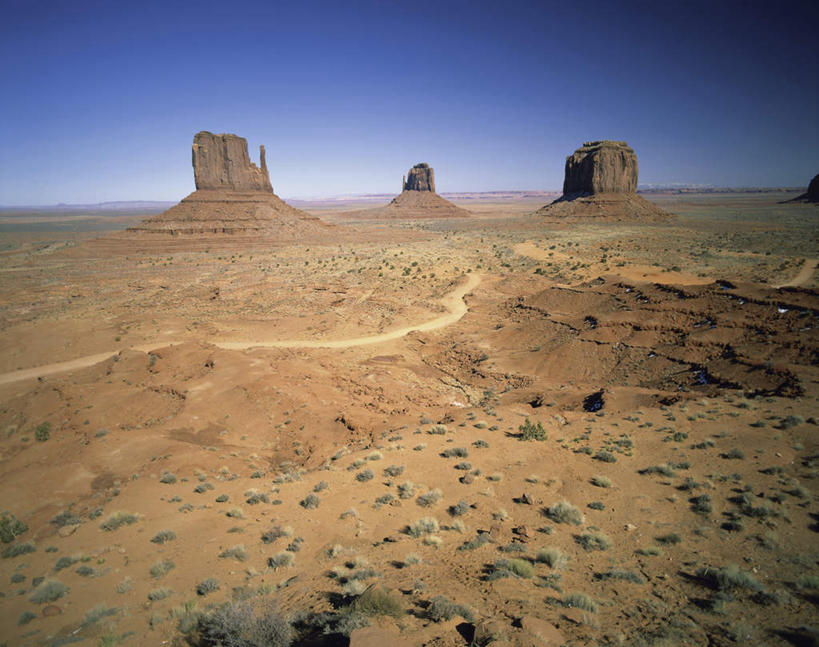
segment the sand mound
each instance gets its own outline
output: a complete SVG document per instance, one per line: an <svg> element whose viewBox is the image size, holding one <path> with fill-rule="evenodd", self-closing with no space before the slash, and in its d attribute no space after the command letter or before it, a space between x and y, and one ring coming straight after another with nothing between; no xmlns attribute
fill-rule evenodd
<svg viewBox="0 0 819 647"><path fill-rule="evenodd" d="M534 214L558 221L597 221L614 222L627 221L662 222L671 219L673 215L659 208L639 195L624 193L610 193L584 196L568 199L561 198L552 203L541 208Z"/></svg>

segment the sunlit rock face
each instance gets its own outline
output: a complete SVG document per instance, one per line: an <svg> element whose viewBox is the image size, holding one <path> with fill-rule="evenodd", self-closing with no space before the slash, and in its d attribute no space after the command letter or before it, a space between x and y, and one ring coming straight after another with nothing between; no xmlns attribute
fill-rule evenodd
<svg viewBox="0 0 819 647"><path fill-rule="evenodd" d="M194 136L192 158L196 190L224 190L273 192L266 164L264 145L260 147L260 168L250 161L247 140L234 134L214 134L207 131L201 131Z"/></svg>
<svg viewBox="0 0 819 647"><path fill-rule="evenodd" d="M625 142L611 141L587 142L566 159L563 195L566 200L576 196L606 193L636 193L638 177L638 167L636 154Z"/></svg>

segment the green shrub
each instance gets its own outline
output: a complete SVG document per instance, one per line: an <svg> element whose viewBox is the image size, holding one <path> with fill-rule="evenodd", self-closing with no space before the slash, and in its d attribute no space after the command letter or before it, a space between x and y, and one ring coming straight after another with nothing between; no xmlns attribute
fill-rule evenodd
<svg viewBox="0 0 819 647"><path fill-rule="evenodd" d="M163 560L154 564L150 569L150 573L153 578L157 579L165 575L172 570L175 566L174 562L170 560Z"/></svg>
<svg viewBox="0 0 819 647"><path fill-rule="evenodd" d="M564 568L568 561L568 557L562 553L559 549L550 547L539 550L536 554L535 559L537 562L546 564L551 568L556 570Z"/></svg>
<svg viewBox="0 0 819 647"><path fill-rule="evenodd" d="M301 506L306 509L313 509L317 508L320 504L320 498L315 494L312 493L300 501Z"/></svg>
<svg viewBox="0 0 819 647"><path fill-rule="evenodd" d="M37 551L33 541L28 541L28 542L12 544L4 549L1 554L3 558L11 558L31 553Z"/></svg>
<svg viewBox="0 0 819 647"><path fill-rule="evenodd" d="M540 420L535 425L527 417L522 425L519 426L520 436L521 439L527 441L533 440L540 441L544 441L548 439L548 436Z"/></svg>
<svg viewBox="0 0 819 647"><path fill-rule="evenodd" d="M374 473L370 469L366 469L359 472L356 476L356 480L360 482L365 482L370 480L374 477Z"/></svg>
<svg viewBox="0 0 819 647"><path fill-rule="evenodd" d="M157 544L163 544L169 541L175 540L177 536L174 531L165 529L158 532L150 541Z"/></svg>
<svg viewBox="0 0 819 647"><path fill-rule="evenodd" d="M471 623L475 623L475 615L468 607L456 603L444 596L436 596L431 600L429 605L426 610L427 617L435 622L448 621L458 616Z"/></svg>
<svg viewBox="0 0 819 647"><path fill-rule="evenodd" d="M401 599L396 593L389 589L379 586L371 586L364 591L354 602L352 606L354 610L367 616L375 616L386 615L396 618L400 618L404 613L404 608Z"/></svg>
<svg viewBox="0 0 819 647"><path fill-rule="evenodd" d="M571 608L577 608L592 613L596 613L598 608L597 605L593 599L587 595L582 593L570 593L563 596L561 601L564 607Z"/></svg>
<svg viewBox="0 0 819 647"><path fill-rule="evenodd" d="M756 592L762 591L763 587L749 572L741 570L737 565L730 564L724 568L706 567L700 568L697 572L697 576L713 588L723 591L734 591L738 589L747 589Z"/></svg>
<svg viewBox="0 0 819 647"><path fill-rule="evenodd" d="M164 470L159 478L159 482L165 484L173 484L177 482L177 477L172 473L166 470Z"/></svg>
<svg viewBox="0 0 819 647"><path fill-rule="evenodd" d="M241 562L246 561L247 557L248 557L247 552L244 546L240 544L224 550L219 554L219 558L231 558Z"/></svg>
<svg viewBox="0 0 819 647"><path fill-rule="evenodd" d="M201 582L197 585L196 590L197 595L202 596L206 596L211 593L217 591L220 587L220 583L218 579L214 578L207 578Z"/></svg>
<svg viewBox="0 0 819 647"><path fill-rule="evenodd" d="M433 505L439 501L442 497L442 493L440 489L434 489L424 494L419 496L416 500L417 504L422 507L429 507Z"/></svg>
<svg viewBox="0 0 819 647"><path fill-rule="evenodd" d="M113 531L124 525L130 525L137 522L139 519L138 515L121 511L113 513L99 526L106 531Z"/></svg>
<svg viewBox="0 0 819 647"><path fill-rule="evenodd" d="M606 550L611 547L611 541L606 534L598 532L588 532L575 535L575 542L585 550Z"/></svg>
<svg viewBox="0 0 819 647"><path fill-rule="evenodd" d="M3 543L10 543L28 530L28 526L24 523L20 521L12 514L4 511L0 517L0 540Z"/></svg>
<svg viewBox="0 0 819 647"><path fill-rule="evenodd" d="M174 593L172 589L165 587L155 589L151 590L148 594L148 599L151 601L157 601L165 599L169 597Z"/></svg>
<svg viewBox="0 0 819 647"><path fill-rule="evenodd" d="M35 440L39 442L46 442L49 438L52 427L51 423L46 421L38 425L35 429Z"/></svg>

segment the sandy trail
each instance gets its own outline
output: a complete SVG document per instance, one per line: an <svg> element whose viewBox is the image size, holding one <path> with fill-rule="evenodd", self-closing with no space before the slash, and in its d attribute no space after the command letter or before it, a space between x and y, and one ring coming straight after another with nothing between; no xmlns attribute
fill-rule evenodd
<svg viewBox="0 0 819 647"><path fill-rule="evenodd" d="M805 259L805 260L799 272L789 281L774 286L775 288L792 287L799 287L807 284L812 278L817 265L817 259Z"/></svg>
<svg viewBox="0 0 819 647"><path fill-rule="evenodd" d="M339 349L380 343L395 340L414 332L424 332L443 328L459 321L469 310L463 298L481 282L482 274L470 274L466 282L439 300L447 309L449 313L420 324L408 326L376 335L336 340L286 340L266 341L262 340L248 341L208 341L213 345L223 349L234 350L244 350L254 348L330 348ZM72 360L9 372L0 375L0 385L88 367L117 355L119 350L89 355ZM180 341L165 341L134 346L129 349L143 352L150 352L157 349L184 343Z"/></svg>

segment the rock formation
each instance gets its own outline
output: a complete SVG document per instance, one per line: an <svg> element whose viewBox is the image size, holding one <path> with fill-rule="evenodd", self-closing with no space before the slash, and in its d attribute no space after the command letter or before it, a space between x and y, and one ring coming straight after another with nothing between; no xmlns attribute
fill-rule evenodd
<svg viewBox="0 0 819 647"><path fill-rule="evenodd" d="M596 141L586 143L566 159L563 192L565 199L571 196L590 195L604 193L636 193L638 173L637 159L635 153L625 142L611 141Z"/></svg>
<svg viewBox="0 0 819 647"><path fill-rule="evenodd" d="M663 221L672 216L636 194L638 175L637 156L626 142L602 140L584 143L582 147L566 158L563 195L554 202L541 208L535 214L554 218L563 221L568 220Z"/></svg>
<svg viewBox="0 0 819 647"><path fill-rule="evenodd" d="M810 181L807 191L792 200L792 201L805 202L819 202L819 173Z"/></svg>
<svg viewBox="0 0 819 647"><path fill-rule="evenodd" d="M349 212L344 215L349 218L374 219L384 218L389 219L425 219L463 217L471 217L470 213L438 195L435 190L434 170L426 163L419 163L412 167L402 181L402 192L387 205L383 207L359 211Z"/></svg>
<svg viewBox="0 0 819 647"><path fill-rule="evenodd" d="M201 131L194 136L192 151L192 160L196 190L217 189L273 192L266 165L264 146L260 146L260 169L249 160L247 140L232 134L214 134L207 131Z"/></svg>
<svg viewBox="0 0 819 647"><path fill-rule="evenodd" d="M305 212L288 205L273 192L266 164L264 146L260 147L260 168L250 161L246 139L231 134L218 134L202 131L194 136L192 158L196 190L172 208L139 224L127 231L144 236L178 236L187 238L209 236L209 241L229 233L246 241L249 236L270 242L303 240L325 232L331 234L336 228Z"/></svg>
<svg viewBox="0 0 819 647"><path fill-rule="evenodd" d="M435 193L434 170L426 163L419 163L412 167L409 172L406 180L404 181L402 191L426 191Z"/></svg>

